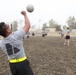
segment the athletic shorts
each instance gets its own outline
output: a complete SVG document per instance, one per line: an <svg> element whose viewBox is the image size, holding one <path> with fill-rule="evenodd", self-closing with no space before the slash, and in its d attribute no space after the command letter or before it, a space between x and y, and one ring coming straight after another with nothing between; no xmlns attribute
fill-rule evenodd
<svg viewBox="0 0 76 75"><path fill-rule="evenodd" d="M32 33L32 37L33 36L36 34Z"/></svg>
<svg viewBox="0 0 76 75"><path fill-rule="evenodd" d="M70 36L68 35L64 38L66 39L70 39Z"/></svg>
<svg viewBox="0 0 76 75"><path fill-rule="evenodd" d="M46 36L44 35L46 34L42 34L42 37Z"/></svg>
<svg viewBox="0 0 76 75"><path fill-rule="evenodd" d="M34 75L32 69L31 69L29 61L27 59L23 61L18 63L9 63L10 67L10 68L12 75Z"/></svg>
<svg viewBox="0 0 76 75"><path fill-rule="evenodd" d="M29 36L26 37L29 38Z"/></svg>

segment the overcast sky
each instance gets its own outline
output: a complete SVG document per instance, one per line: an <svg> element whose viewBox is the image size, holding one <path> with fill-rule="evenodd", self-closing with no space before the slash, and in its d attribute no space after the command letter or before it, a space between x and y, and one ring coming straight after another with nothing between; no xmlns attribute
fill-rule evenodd
<svg viewBox="0 0 76 75"><path fill-rule="evenodd" d="M0 22L2 21L9 22L13 22L15 20L22 20L24 19L20 12L23 10L26 10L26 6L29 4L32 4L34 7L34 12L30 13L27 12L27 14L31 22L31 26L32 25L36 24L34 25L38 26L43 23L47 22L52 19L54 19L58 24L65 25L67 20L69 16L74 16L76 19L76 0L0 0Z"/></svg>

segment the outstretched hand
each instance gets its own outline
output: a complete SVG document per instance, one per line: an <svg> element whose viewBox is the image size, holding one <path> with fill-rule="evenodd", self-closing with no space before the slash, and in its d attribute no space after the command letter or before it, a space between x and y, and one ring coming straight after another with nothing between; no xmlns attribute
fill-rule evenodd
<svg viewBox="0 0 76 75"><path fill-rule="evenodd" d="M21 14L25 16L26 14L26 12L25 11L21 11Z"/></svg>

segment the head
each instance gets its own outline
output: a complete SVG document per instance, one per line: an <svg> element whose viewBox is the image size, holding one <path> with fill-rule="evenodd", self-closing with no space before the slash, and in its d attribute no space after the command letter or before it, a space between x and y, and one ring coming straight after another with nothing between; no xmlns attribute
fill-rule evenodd
<svg viewBox="0 0 76 75"><path fill-rule="evenodd" d="M71 28L67 27L68 30Z"/></svg>
<svg viewBox="0 0 76 75"><path fill-rule="evenodd" d="M1 22L0 25L0 35L4 37L7 37L10 33L11 35L11 27L10 29L9 25L5 24L5 22Z"/></svg>

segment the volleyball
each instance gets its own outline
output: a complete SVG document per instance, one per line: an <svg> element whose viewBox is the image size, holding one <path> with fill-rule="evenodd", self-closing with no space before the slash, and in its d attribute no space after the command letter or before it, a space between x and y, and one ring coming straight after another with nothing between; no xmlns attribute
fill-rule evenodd
<svg viewBox="0 0 76 75"><path fill-rule="evenodd" d="M30 5L27 5L26 10L31 13L32 12L34 11L34 6L32 4L28 4Z"/></svg>

